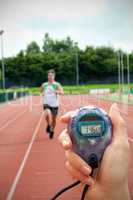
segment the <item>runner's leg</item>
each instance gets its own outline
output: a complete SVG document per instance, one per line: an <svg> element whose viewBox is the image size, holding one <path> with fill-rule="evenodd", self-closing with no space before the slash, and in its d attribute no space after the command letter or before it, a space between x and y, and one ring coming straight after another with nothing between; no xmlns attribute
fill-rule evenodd
<svg viewBox="0 0 133 200"><path fill-rule="evenodd" d="M51 131L49 136L51 140L52 139L54 134L54 130L56 125L56 120L58 112L58 107L56 108L51 108L52 118L51 127Z"/></svg>
<svg viewBox="0 0 133 200"><path fill-rule="evenodd" d="M52 130L54 131L56 124L56 120L57 116L53 115L52 116Z"/></svg>
<svg viewBox="0 0 133 200"><path fill-rule="evenodd" d="M47 123L46 132L50 133L50 128L52 125L52 115L50 109L46 108L48 109L45 109L45 118Z"/></svg>

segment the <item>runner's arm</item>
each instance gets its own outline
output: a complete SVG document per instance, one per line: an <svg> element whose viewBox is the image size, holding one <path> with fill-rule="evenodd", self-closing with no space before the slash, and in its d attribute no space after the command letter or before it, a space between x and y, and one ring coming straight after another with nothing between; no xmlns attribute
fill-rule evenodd
<svg viewBox="0 0 133 200"><path fill-rule="evenodd" d="M44 93L43 83L40 88L40 93Z"/></svg>
<svg viewBox="0 0 133 200"><path fill-rule="evenodd" d="M56 94L64 95L64 93L63 89L61 85L58 85L57 89L56 90Z"/></svg>

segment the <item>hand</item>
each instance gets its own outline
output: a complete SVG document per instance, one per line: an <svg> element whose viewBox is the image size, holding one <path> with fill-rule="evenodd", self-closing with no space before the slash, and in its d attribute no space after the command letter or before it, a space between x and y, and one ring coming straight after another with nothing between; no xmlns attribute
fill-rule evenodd
<svg viewBox="0 0 133 200"><path fill-rule="evenodd" d="M55 92L56 95L60 94L60 93L57 89Z"/></svg>
<svg viewBox="0 0 133 200"><path fill-rule="evenodd" d="M129 145L126 126L125 122L121 116L118 107L114 103L110 109L109 115L112 121L113 125L113 137L112 142L106 149L104 153L100 168L98 173L96 179L92 178L90 175L92 170L90 166L76 154L72 150L72 143L66 129L60 134L59 139L60 142L65 151L66 155L66 167L69 172L71 176L80 181L84 184L88 184L90 187L88 193L87 191L86 200L129 200L130 198L128 186L128 174L129 152ZM70 112L65 115L61 117L61 122L68 123L71 117L74 112Z"/></svg>
<svg viewBox="0 0 133 200"><path fill-rule="evenodd" d="M56 95L61 95L63 93L59 90L57 90L55 91Z"/></svg>

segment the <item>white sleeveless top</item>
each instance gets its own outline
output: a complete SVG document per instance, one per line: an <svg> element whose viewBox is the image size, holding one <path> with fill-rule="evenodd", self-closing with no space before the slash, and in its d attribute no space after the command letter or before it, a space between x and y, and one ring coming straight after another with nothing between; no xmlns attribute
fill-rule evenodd
<svg viewBox="0 0 133 200"><path fill-rule="evenodd" d="M45 104L47 104L52 107L58 107L59 105L59 98L57 94L55 92L60 84L58 82L54 82L50 84L47 82L42 85L44 91L43 102Z"/></svg>

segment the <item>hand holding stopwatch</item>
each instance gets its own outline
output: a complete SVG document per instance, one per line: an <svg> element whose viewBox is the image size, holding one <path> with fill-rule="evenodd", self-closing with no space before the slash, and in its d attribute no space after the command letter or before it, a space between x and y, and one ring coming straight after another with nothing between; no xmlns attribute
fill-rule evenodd
<svg viewBox="0 0 133 200"><path fill-rule="evenodd" d="M104 152L107 146L110 144L112 136L112 124L110 119L106 112L102 109L97 107L91 106L87 106L81 108L75 113L70 122L68 126L68 132L70 135L72 141L73 147L73 151L83 158L93 169L98 167L98 165L100 162L102 158Z"/></svg>
<svg viewBox="0 0 133 200"><path fill-rule="evenodd" d="M91 106L87 106L81 108L75 112L70 121L68 125L68 132L71 138L73 151L76 153L86 161L92 168L93 169L97 168L102 159L103 154L106 148L110 143L112 138L112 124L110 119L106 112L102 109L97 107ZM55 200L56 199L63 193L69 189L70 189L74 187L80 183L80 181L78 181L74 183L63 189L56 194L51 200ZM82 195L81 200L84 200L85 196L86 193L88 189L88 185L85 185Z"/></svg>

